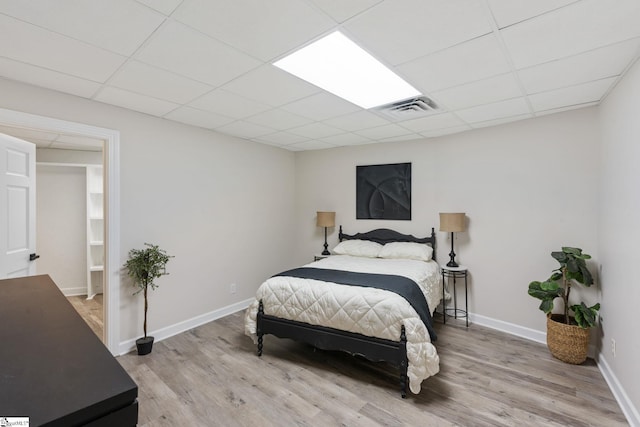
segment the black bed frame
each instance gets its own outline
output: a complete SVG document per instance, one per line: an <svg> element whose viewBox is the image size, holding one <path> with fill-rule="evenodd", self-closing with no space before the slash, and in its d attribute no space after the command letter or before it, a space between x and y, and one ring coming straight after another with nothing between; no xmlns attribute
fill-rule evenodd
<svg viewBox="0 0 640 427"><path fill-rule="evenodd" d="M407 361L406 346L407 341L404 325L402 326L399 341L393 341L311 324L280 318L265 314L262 301L260 301L257 316L257 322L258 356L262 356L263 346L263 336L268 333L281 338L287 338L306 343L323 350L342 351L354 355L358 355L374 362L386 362L400 369L400 377L401 397L406 398L408 359ZM436 249L435 231L432 227L430 237L418 238L411 235L402 234L389 229L377 229L364 233L359 233L352 235L344 234L340 225L339 241L356 239L373 241L382 244L393 242L413 242L429 244L433 247L433 255L434 261Z"/></svg>

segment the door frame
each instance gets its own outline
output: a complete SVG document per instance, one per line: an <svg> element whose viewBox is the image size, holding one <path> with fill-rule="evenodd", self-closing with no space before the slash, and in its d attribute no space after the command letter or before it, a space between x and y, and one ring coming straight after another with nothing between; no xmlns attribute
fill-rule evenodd
<svg viewBox="0 0 640 427"><path fill-rule="evenodd" d="M104 290L104 312L105 316L104 329L105 344L113 355L119 355L120 307L120 163L119 155L120 137L119 131L90 125L0 108L0 124L32 129L82 135L104 140L103 155L103 162L105 193L105 238L106 246L104 270L105 277Z"/></svg>

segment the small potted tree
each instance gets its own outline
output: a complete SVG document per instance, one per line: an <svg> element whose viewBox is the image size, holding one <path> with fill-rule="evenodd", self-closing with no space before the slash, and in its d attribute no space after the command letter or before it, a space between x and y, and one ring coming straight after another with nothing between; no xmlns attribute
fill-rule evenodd
<svg viewBox="0 0 640 427"><path fill-rule="evenodd" d="M592 257L587 254L583 254L581 248L563 247L562 251L552 252L551 256L559 262L560 267L553 271L551 277L544 282L534 281L529 284L528 294L541 300L540 309L547 314L547 344L552 355L562 361L574 364L581 364L586 360L590 333L589 328L594 327L597 322L598 311L600 307L599 303L589 307L583 302L571 306L569 301L572 283L579 283L589 288L593 283L593 278L586 265L586 260ZM563 305L563 314L552 314L555 298L561 298ZM572 311L574 316L569 316Z"/></svg>
<svg viewBox="0 0 640 427"><path fill-rule="evenodd" d="M145 243L146 248L142 249L133 249L129 251L128 258L124 266L137 289L134 295L143 292L144 298L144 322L143 327L144 333L144 337L136 340L136 344L139 355L145 355L150 353L152 349L154 338L153 336L147 336L148 291L149 287L153 290L158 286L154 281L163 275L166 275L166 265L172 257L156 245Z"/></svg>

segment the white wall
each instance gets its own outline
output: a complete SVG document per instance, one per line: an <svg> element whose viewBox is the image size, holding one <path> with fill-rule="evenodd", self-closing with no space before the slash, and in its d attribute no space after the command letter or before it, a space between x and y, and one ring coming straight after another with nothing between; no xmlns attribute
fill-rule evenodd
<svg viewBox="0 0 640 427"><path fill-rule="evenodd" d="M360 232L379 227L386 227L423 236L434 226L437 232L439 261L447 261L450 248L450 235L439 231L438 212L467 212L468 232L458 234L455 242L456 260L470 268L469 308L473 314L545 332L545 317L537 307L539 302L526 294L529 281L546 279L557 265L550 252L564 246L580 246L597 261L597 189L599 170L599 144L596 109L589 108L443 137L414 142L400 142L296 153L296 208L298 244L297 262L305 262L322 249L323 233L315 225L315 211L320 210L336 210L336 224L343 224L347 233ZM355 220L355 181L356 165L412 162L412 221ZM337 243L337 229L330 234L330 248Z"/></svg>
<svg viewBox="0 0 640 427"><path fill-rule="evenodd" d="M601 356L613 372L631 402L635 402L635 409L629 409L629 413L633 413L635 423L640 426L640 366L638 359L640 352L640 332L637 325L637 308L640 301L640 287L635 269L640 263L640 253L637 248L640 237L638 222L640 215L640 119L640 63L636 63L600 107L600 120L603 144L600 155L602 160L600 218L598 230L602 265L602 278L603 298L601 311L603 319L603 351ZM611 339L616 341L616 356L611 353Z"/></svg>
<svg viewBox="0 0 640 427"><path fill-rule="evenodd" d="M85 168L68 166L53 166L38 164L36 170L36 252L41 256L36 262L37 274L49 274L66 296L86 294L87 285L86 260L86 179Z"/></svg>
<svg viewBox="0 0 640 427"><path fill-rule="evenodd" d="M121 197L121 265L125 262L128 251L149 242L157 244L176 257L168 264L169 275L158 280L159 288L150 295L149 328L152 332L250 298L264 278L278 270L291 266L294 238L290 225L294 222L294 154L285 150L249 142L96 102L27 85L0 79L0 107L112 129L120 131ZM142 298L131 296L132 289L126 279L121 284L120 342L140 337L142 331ZM231 294L228 287L232 283L237 283L237 293Z"/></svg>

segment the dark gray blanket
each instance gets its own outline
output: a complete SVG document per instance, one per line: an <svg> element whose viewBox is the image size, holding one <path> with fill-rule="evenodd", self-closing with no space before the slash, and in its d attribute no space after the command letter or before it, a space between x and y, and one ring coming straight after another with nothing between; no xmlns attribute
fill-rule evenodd
<svg viewBox="0 0 640 427"><path fill-rule="evenodd" d="M433 323L428 304L419 286L412 280L402 276L382 274L364 273L318 268L306 267L302 267L282 272L273 277L280 276L319 280L323 281L355 286L370 287L381 289L393 292L405 298L415 310L423 322L429 333L432 342L436 341L437 337L433 327Z"/></svg>

